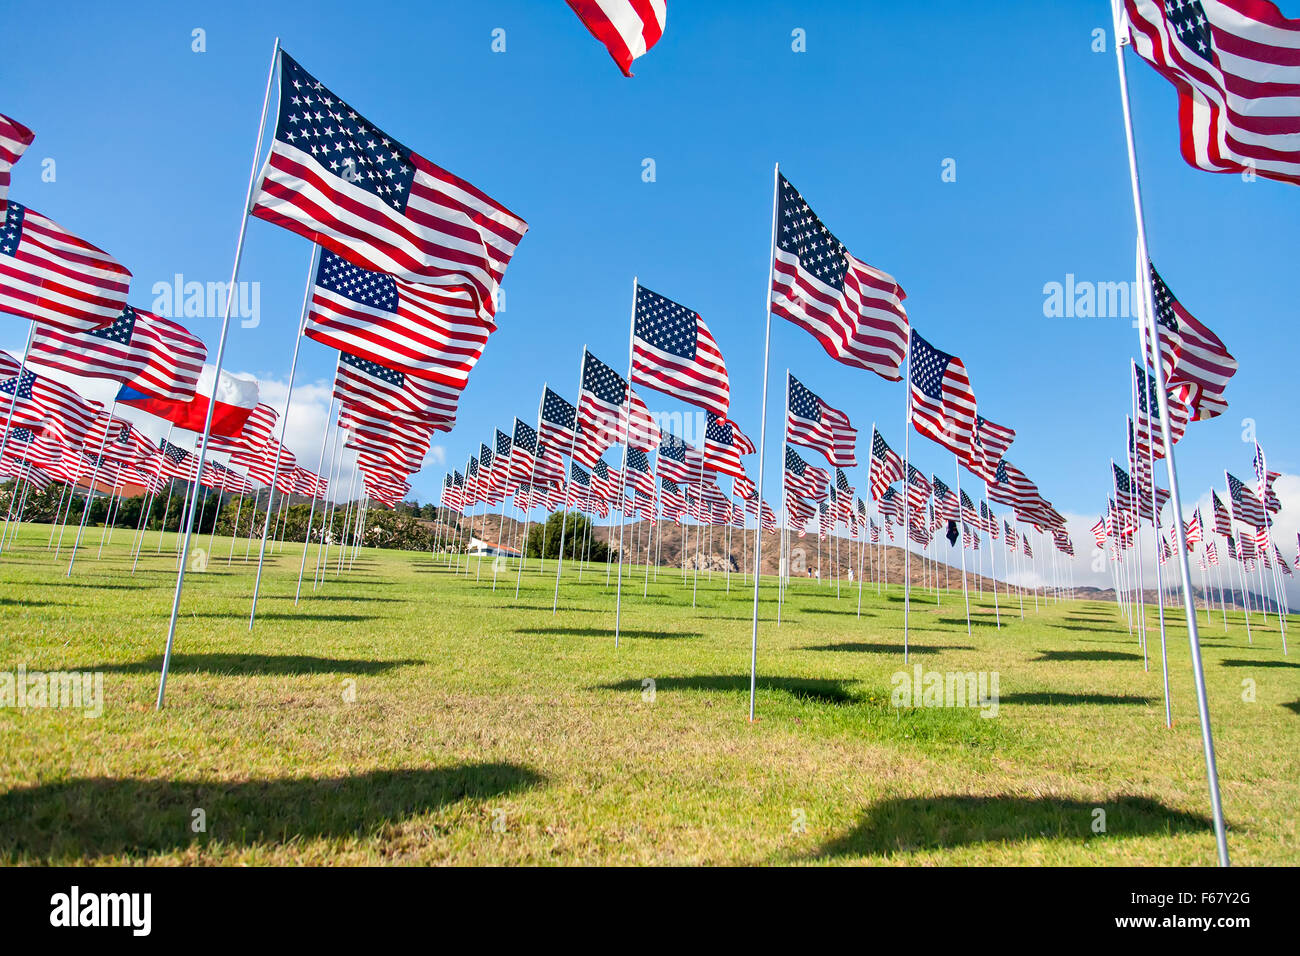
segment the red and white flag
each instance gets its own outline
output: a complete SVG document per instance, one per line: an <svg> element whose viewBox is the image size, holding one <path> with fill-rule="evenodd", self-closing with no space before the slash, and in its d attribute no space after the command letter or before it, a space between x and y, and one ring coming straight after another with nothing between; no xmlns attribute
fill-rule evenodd
<svg viewBox="0 0 1300 956"><path fill-rule="evenodd" d="M729 409L729 379L721 351L707 326L698 314L675 302L638 285L635 294L634 324L632 348L632 384L653 388L724 417Z"/></svg>
<svg viewBox="0 0 1300 956"><path fill-rule="evenodd" d="M129 306L112 323L97 329L80 331L39 322L35 324L29 362L80 376L110 379L123 383L137 393L171 401L187 401L193 398L207 353L204 343L178 323Z"/></svg>
<svg viewBox="0 0 1300 956"><path fill-rule="evenodd" d="M0 228L0 312L78 330L92 329L111 323L120 316L125 308L131 273L112 256L67 231L52 220L12 200L4 208L4 220Z"/></svg>
<svg viewBox="0 0 1300 956"><path fill-rule="evenodd" d="M7 116L0 114L0 210L5 209L10 181L10 170L23 154L34 138L34 133L22 124Z"/></svg>
<svg viewBox="0 0 1300 956"><path fill-rule="evenodd" d="M580 18L589 31L604 45L624 76L632 77L631 68L633 61L646 53L662 36L666 22L666 0L568 0L569 5Z"/></svg>
<svg viewBox="0 0 1300 956"><path fill-rule="evenodd" d="M1223 173L1249 172L1268 178L1300 185L1300 20L1285 18L1274 4L1265 0L1125 0L1133 49L1178 89L1181 151L1187 163L1204 170Z"/></svg>
<svg viewBox="0 0 1300 956"><path fill-rule="evenodd" d="M417 154L366 120L281 50L279 109L274 139L251 210L252 214L303 236L359 266L413 282L473 289L475 307L493 315L503 274L528 224L483 192Z"/></svg>
<svg viewBox="0 0 1300 956"><path fill-rule="evenodd" d="M852 256L845 245L830 232L784 175L778 181L778 214L771 311L812 334L831 357L845 364L873 371L890 381L899 381L908 341L908 318L902 303L906 295L893 277Z"/></svg>

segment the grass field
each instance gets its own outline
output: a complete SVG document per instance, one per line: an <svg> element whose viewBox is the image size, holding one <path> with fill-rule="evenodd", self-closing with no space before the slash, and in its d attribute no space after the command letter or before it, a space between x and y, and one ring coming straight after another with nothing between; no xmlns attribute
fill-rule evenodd
<svg viewBox="0 0 1300 956"><path fill-rule="evenodd" d="M70 580L45 547L49 527L32 526L0 560L0 669L103 671L105 708L98 719L68 709L0 707L0 861L12 863L307 864L442 863L714 864L1213 865L1215 856L1184 625L1170 612L1169 649L1175 727L1165 729L1158 636L1152 636L1150 672L1114 603L1073 602L1004 610L999 631L987 593L968 637L960 593L917 594L912 607L912 659L928 670L998 672L1000 708L991 720L971 708L894 708L890 677L902 669L902 591L866 588L860 620L855 592L798 581L777 629L770 600L761 605L757 723L747 722L751 589L718 573L700 579L697 609L679 571L661 569L643 599L641 568L625 591L622 642L613 647L613 596L602 568L565 576L558 615L551 615L554 564L525 572L517 600L511 568L492 592L490 560L459 576L428 554L363 551L353 567L292 602L301 547L289 545L268 568L255 630L246 628L252 572L219 538L206 571L188 576L164 711L153 710L175 572L168 538L159 557L151 535L137 574L130 575L129 535L119 530L100 561L84 549ZM1238 611L1226 634L1217 610L1202 635L1231 852L1236 864L1300 864L1300 650L1283 657L1275 617L1247 637Z"/></svg>

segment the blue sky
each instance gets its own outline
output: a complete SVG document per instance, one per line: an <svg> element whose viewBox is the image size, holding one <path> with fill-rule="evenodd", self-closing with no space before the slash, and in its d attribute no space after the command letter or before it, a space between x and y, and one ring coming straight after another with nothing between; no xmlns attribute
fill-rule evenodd
<svg viewBox="0 0 1300 956"><path fill-rule="evenodd" d="M496 197L531 223L505 279L506 310L464 397L459 426L441 441L447 461L458 463L497 427L534 416L543 379L573 399L582 344L617 369L625 366L631 276L702 313L730 366L733 418L757 438L774 160L855 255L895 275L906 290L912 324L934 344L966 360L982 412L1019 430L1010 456L1065 513L1095 515L1105 502L1108 458L1121 455L1135 333L1127 318L1044 318L1044 284L1058 280L1127 281L1133 277L1134 233L1107 0L1061 4L918 3L671 2L666 36L626 79L562 1L474 3L337 3L228 3L204 9L141 3L127 18L101 4L69 3L57 16L30 4L9 11L0 109L33 127L38 138L14 172L11 195L111 251L134 271L134 302L148 307L156 281L227 279L273 38L378 126ZM1253 419L1275 469L1300 472L1292 397L1300 189L1194 171L1178 155L1175 91L1131 54L1129 71L1153 258L1185 307L1216 329L1240 362L1225 417L1192 427L1178 454L1186 498L1194 500L1229 467L1247 478L1251 451L1241 440L1243 418ZM257 219L250 223L241 279L260 283L261 324L232 330L227 366L263 378L270 397L287 376L310 244ZM833 363L807 334L778 320L773 326L773 381L788 367L866 433L875 419L896 449L903 446L903 387ZM332 360L324 347L305 343L299 373L304 403L323 403ZM288 440L309 465L316 459L312 410L304 404ZM952 459L919 437L911 444L917 466L950 479ZM420 500L432 498L445 468L431 462L412 482ZM16 321L0 325L0 346L19 350L26 330ZM774 390L768 447L779 446L780 392ZM215 352L216 318L189 322ZM652 409L683 410L674 400L645 394ZM191 52L193 28L206 30L206 53ZM1092 51L1094 29L1107 28L1106 52ZM943 160L956 160L956 182L941 181ZM794 29L805 30L807 52L791 51ZM56 181L42 182L43 159L56 161ZM505 53L491 51L495 28L505 30ZM656 182L642 181L645 158L654 159Z"/></svg>

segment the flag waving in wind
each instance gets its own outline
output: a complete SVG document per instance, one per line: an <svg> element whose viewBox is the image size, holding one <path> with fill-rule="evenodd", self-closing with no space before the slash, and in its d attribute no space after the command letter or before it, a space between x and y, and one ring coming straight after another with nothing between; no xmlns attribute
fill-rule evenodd
<svg viewBox="0 0 1300 956"><path fill-rule="evenodd" d="M818 218L800 194L783 176L779 176L775 259L773 265L772 312L811 333L831 357L844 364L872 371L891 381L899 380L907 346L908 320L903 304L905 294L893 277L855 258Z"/></svg>
<svg viewBox="0 0 1300 956"><path fill-rule="evenodd" d="M253 203L251 214L310 239L360 267L413 282L473 289L475 305L492 315L504 272L528 224L483 192L420 156L369 122L306 71L282 49L280 53L279 108L273 143Z"/></svg>
<svg viewBox="0 0 1300 956"><path fill-rule="evenodd" d="M624 76L632 77L631 68L633 61L646 53L662 37L666 22L666 0L568 0L569 5L592 34L604 45Z"/></svg>
<svg viewBox="0 0 1300 956"><path fill-rule="evenodd" d="M632 384L645 386L672 395L725 418L729 407L729 381L723 357L707 326L698 314L677 303L638 285L635 292L634 326L632 348Z"/></svg>
<svg viewBox="0 0 1300 956"><path fill-rule="evenodd" d="M856 467L856 445L857 431L852 427L846 414L830 406L793 376L788 374L787 395L786 440L821 452L832 465L839 467Z"/></svg>
<svg viewBox="0 0 1300 956"><path fill-rule="evenodd" d="M912 423L918 432L951 451L962 461L974 461L974 432L976 421L976 401L965 366L959 358L936 349L913 330L911 334L910 377Z"/></svg>
<svg viewBox="0 0 1300 956"><path fill-rule="evenodd" d="M23 154L34 138L34 133L22 124L0 113L0 212L5 209L10 178L10 170Z"/></svg>
<svg viewBox="0 0 1300 956"><path fill-rule="evenodd" d="M1284 18L1276 5L1266 0L1125 0L1133 49L1178 89L1182 157L1190 164L1206 171L1225 173L1249 171L1265 178L1300 184L1300 59L1300 20Z"/></svg>

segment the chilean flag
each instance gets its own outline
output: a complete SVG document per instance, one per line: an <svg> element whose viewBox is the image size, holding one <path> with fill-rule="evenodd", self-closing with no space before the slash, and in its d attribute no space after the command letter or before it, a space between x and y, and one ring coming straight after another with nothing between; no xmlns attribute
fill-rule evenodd
<svg viewBox="0 0 1300 956"><path fill-rule="evenodd" d="M117 403L138 409L168 421L181 428L201 434L213 393L213 369L206 365L199 378L197 390L191 400L179 401L156 397L126 385L121 386L117 398ZM233 437L240 435L247 420L258 403L258 383L254 378L230 374L223 370L216 385L211 435Z"/></svg>

